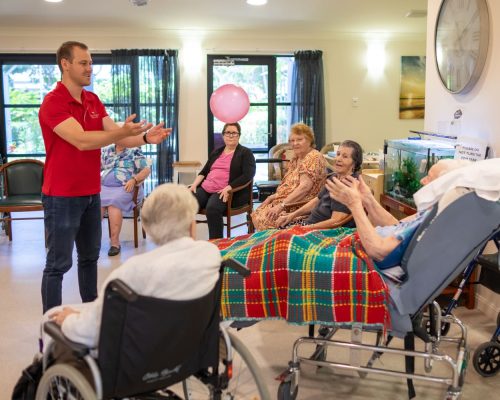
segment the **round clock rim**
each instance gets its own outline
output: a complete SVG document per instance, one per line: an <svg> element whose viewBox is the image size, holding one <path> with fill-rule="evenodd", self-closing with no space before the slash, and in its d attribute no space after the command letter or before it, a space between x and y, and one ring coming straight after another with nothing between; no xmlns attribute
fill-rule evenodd
<svg viewBox="0 0 500 400"><path fill-rule="evenodd" d="M437 58L437 35L439 26L439 22L443 14L443 11L445 4L453 0L442 0L437 16L434 33L434 51L436 68L441 82L444 88L449 92L453 94L464 94L470 91L474 86L480 77L486 61L489 45L490 27L489 12L487 0L475 0L479 10L480 26L479 52L474 69L468 81L461 87L457 89L452 89L447 86L444 74L440 69Z"/></svg>

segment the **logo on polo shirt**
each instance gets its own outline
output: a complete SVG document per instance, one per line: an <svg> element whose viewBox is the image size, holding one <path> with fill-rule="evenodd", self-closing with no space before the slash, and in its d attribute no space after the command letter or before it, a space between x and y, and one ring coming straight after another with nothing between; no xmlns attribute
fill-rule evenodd
<svg viewBox="0 0 500 400"><path fill-rule="evenodd" d="M99 114L98 113L94 111L90 111L89 114L90 117L94 119L95 119L99 118Z"/></svg>

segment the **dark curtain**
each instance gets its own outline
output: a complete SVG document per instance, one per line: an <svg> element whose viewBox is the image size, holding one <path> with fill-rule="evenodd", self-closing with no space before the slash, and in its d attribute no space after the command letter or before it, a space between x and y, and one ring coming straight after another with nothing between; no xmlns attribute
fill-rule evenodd
<svg viewBox="0 0 500 400"><path fill-rule="evenodd" d="M313 128L315 136L317 149L320 149L325 143L325 126L324 103L324 82L322 56L322 51L316 50L312 51L298 51L294 53L295 60L293 65L291 91L291 123L303 122Z"/></svg>
<svg viewBox="0 0 500 400"><path fill-rule="evenodd" d="M151 182L144 188L148 194L156 185L172 181L173 170L172 163L178 159L178 87L179 83L178 64L178 50L140 50L112 50L113 115L111 115L115 121L124 121L126 117L132 113L137 113L137 120L144 119L155 124L161 121L165 121L165 126L173 129L171 134L161 145L143 145L144 154L153 160Z"/></svg>

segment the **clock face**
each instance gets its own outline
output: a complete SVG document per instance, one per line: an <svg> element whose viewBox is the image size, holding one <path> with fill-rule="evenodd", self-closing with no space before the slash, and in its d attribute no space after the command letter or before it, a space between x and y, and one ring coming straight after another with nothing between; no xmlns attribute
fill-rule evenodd
<svg viewBox="0 0 500 400"><path fill-rule="evenodd" d="M480 76L486 59L489 36L489 20L486 0L443 0L441 6L436 24L435 37L435 47L437 68L442 82L448 91L455 93L466 93L471 89Z"/></svg>

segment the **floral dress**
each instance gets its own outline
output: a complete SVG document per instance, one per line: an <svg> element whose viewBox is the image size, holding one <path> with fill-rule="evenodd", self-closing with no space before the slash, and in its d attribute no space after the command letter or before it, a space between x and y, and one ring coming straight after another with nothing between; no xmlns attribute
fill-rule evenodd
<svg viewBox="0 0 500 400"><path fill-rule="evenodd" d="M140 148L126 148L120 153L116 153L116 147L114 144L102 149L101 156L101 207L114 206L120 209L124 212L130 212L135 205L133 201L133 192L126 192L124 186L128 180L138 173L144 168L148 166L147 161ZM139 190L138 197L139 202L143 197L142 185Z"/></svg>
<svg viewBox="0 0 500 400"><path fill-rule="evenodd" d="M274 198L271 202L256 209L252 215L252 217L256 230L263 230L276 228L276 219L270 220L267 216L268 211L274 206L285 200L299 185L301 175L306 174L313 183L312 187L303 199L297 201L308 201L317 196L320 190L323 186L326 178L326 162L322 154L318 151L313 149L302 159L295 157L290 161L289 168L282 181L278 187Z"/></svg>

